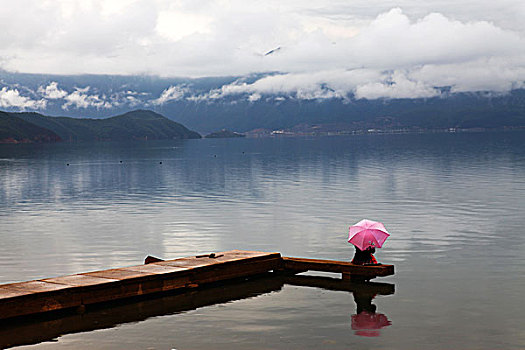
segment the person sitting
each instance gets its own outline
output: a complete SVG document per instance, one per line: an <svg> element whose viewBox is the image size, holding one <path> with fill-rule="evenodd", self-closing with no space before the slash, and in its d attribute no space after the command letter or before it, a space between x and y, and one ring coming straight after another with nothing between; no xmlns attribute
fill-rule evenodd
<svg viewBox="0 0 525 350"><path fill-rule="evenodd" d="M355 253L353 258L354 259L350 262L357 265L379 265L377 261L373 255L375 252L375 248L373 247L369 247L364 250L359 249L356 245L355 247Z"/></svg>

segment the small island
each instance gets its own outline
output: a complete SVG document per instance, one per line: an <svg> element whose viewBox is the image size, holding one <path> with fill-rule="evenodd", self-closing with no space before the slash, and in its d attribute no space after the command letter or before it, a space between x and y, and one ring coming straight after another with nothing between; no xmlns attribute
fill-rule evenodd
<svg viewBox="0 0 525 350"><path fill-rule="evenodd" d="M222 129L221 131L214 132L205 136L205 138L232 138L245 137L245 135L240 133L234 132L226 129Z"/></svg>

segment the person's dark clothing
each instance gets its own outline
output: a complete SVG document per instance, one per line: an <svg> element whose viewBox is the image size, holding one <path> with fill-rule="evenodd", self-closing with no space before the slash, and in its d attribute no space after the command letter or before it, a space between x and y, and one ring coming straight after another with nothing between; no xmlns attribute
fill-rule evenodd
<svg viewBox="0 0 525 350"><path fill-rule="evenodd" d="M370 247L365 250L360 250L359 248L355 247L355 254L352 261L350 261L354 264L361 265L371 265L378 264L377 261L373 255L374 252L375 254L375 248L371 247Z"/></svg>

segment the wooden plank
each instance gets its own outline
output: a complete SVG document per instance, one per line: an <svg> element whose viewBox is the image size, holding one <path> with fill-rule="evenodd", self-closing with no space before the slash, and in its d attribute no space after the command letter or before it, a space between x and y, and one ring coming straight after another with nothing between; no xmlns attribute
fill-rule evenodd
<svg viewBox="0 0 525 350"><path fill-rule="evenodd" d="M372 277L394 275L394 265L356 265L349 262L331 260L309 259L303 258L283 257L283 268L286 270L313 270L317 271L341 273L355 276Z"/></svg>
<svg viewBox="0 0 525 350"><path fill-rule="evenodd" d="M221 265L217 265L212 269L205 270L196 274L192 277L192 281L197 284L199 284L215 282L227 279L231 279L243 277L260 274L276 269L281 266L281 258L271 257L270 258L262 260L243 262L233 266Z"/></svg>
<svg viewBox="0 0 525 350"><path fill-rule="evenodd" d="M11 297L0 299L0 319L3 319L12 317L57 310L74 307L81 305L81 300L79 295L71 292L70 287L65 285L56 284L56 289L49 286L42 288L43 284L26 283L30 289L24 289L21 282L19 286L0 287L2 291L7 291L6 295L10 295ZM29 290L40 284L41 291L35 291Z"/></svg>
<svg viewBox="0 0 525 350"><path fill-rule="evenodd" d="M29 294L33 294L33 292L29 291L25 291L18 289L7 288L2 286L1 288L0 286L0 301L2 301L2 299L11 299L15 297L18 297Z"/></svg>
<svg viewBox="0 0 525 350"><path fill-rule="evenodd" d="M41 280L42 281L72 287L88 287L101 284L107 284L111 283L118 282L118 280L114 279L103 278L85 275L79 274L71 275L45 279Z"/></svg>
<svg viewBox="0 0 525 350"><path fill-rule="evenodd" d="M37 280L31 281L15 283L3 285L0 287L13 290L19 290L23 293L28 294L32 294L40 292L46 292L55 291L68 288L63 285Z"/></svg>
<svg viewBox="0 0 525 350"><path fill-rule="evenodd" d="M205 257L200 258L194 257L181 258L172 260L121 268L111 272L112 276L118 276L119 272L130 273L143 273L152 274L119 279L122 283L109 286L102 289L92 289L82 293L82 300L85 305L113 300L117 294L121 298L136 296L153 293L170 291L176 289L245 276L267 272L280 264L280 253L274 253L231 251L216 254L218 258L213 259ZM84 274L92 276L100 276L107 271L100 271ZM250 262L254 264L247 267L241 267ZM270 256L270 263L260 259L268 260Z"/></svg>
<svg viewBox="0 0 525 350"><path fill-rule="evenodd" d="M156 263L148 264L148 266L154 264L164 266L169 266L174 267L191 269L201 267L205 267L215 263L217 262L213 261L208 262L203 259L199 260L195 258L181 258L183 259L171 260Z"/></svg>
<svg viewBox="0 0 525 350"><path fill-rule="evenodd" d="M63 276L32 281L9 284L0 286L0 319L28 314L92 304L152 293L164 292L192 286L262 273L272 270L281 263L280 253L271 253L235 250L214 254L212 258L207 255L200 257L195 256L135 266Z"/></svg>
<svg viewBox="0 0 525 350"><path fill-rule="evenodd" d="M276 252L271 252L251 251L237 250L228 251L219 253L217 255L223 255L215 260L222 261L232 261L241 260L245 261L250 260L255 260L278 256L280 257L280 253Z"/></svg>
<svg viewBox="0 0 525 350"><path fill-rule="evenodd" d="M272 253L253 251L247 251L233 250L224 252L216 253L217 258L199 257L196 256L192 257L188 257L154 263L151 265L165 265L177 267L196 268L212 268L212 266L219 264L234 264L238 262L243 262L243 263L251 261L263 260L269 258L275 258L280 259L280 253Z"/></svg>
<svg viewBox="0 0 525 350"><path fill-rule="evenodd" d="M0 286L0 319L8 318L16 316L57 310L75 306L80 304L80 300L71 295L68 291L68 286L41 281L30 281L8 284Z"/></svg>
<svg viewBox="0 0 525 350"><path fill-rule="evenodd" d="M116 268L118 269L113 269L83 273L83 275L90 276L106 278L120 280L125 280L143 277L148 276L153 276L156 274L152 272L141 271L127 270L123 268Z"/></svg>
<svg viewBox="0 0 525 350"><path fill-rule="evenodd" d="M118 278L119 283L114 284L100 288L91 288L82 292L82 302L86 305L149 294L169 291L180 288L184 288L191 283L188 269L182 267L162 266L152 262L151 264L126 267L114 270L109 273ZM85 274L88 275L103 275L108 271L99 271Z"/></svg>
<svg viewBox="0 0 525 350"><path fill-rule="evenodd" d="M178 272L187 271L188 269L183 267L162 265L158 265L158 263L152 263L147 265L141 265L129 267L122 268L122 270L136 272L140 272L151 273L156 275L165 274L169 274L174 272Z"/></svg>

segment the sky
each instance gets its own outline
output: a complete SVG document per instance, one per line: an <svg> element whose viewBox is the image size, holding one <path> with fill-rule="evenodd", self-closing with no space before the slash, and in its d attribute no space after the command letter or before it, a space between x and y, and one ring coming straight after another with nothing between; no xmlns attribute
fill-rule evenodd
<svg viewBox="0 0 525 350"><path fill-rule="evenodd" d="M525 0L476 1L468 0L401 0L352 0L274 1L178 0L0 0L0 69L8 72L71 75L79 74L144 75L191 78L225 76L240 77L256 73L272 73L254 81L236 80L204 94L186 94L183 86L171 85L160 95L151 97L150 102L160 104L171 99L184 98L199 100L246 94L252 102L267 94L289 94L306 99L345 98L350 94L357 99L439 97L444 86L452 92L488 91L502 93L525 86ZM17 102L38 109L50 99L63 99L65 106L87 92L88 86L79 86L77 90L64 91L55 80L26 96L22 90L5 85L0 90L0 107ZM104 108L104 100L99 96L100 101L94 101Z"/></svg>

